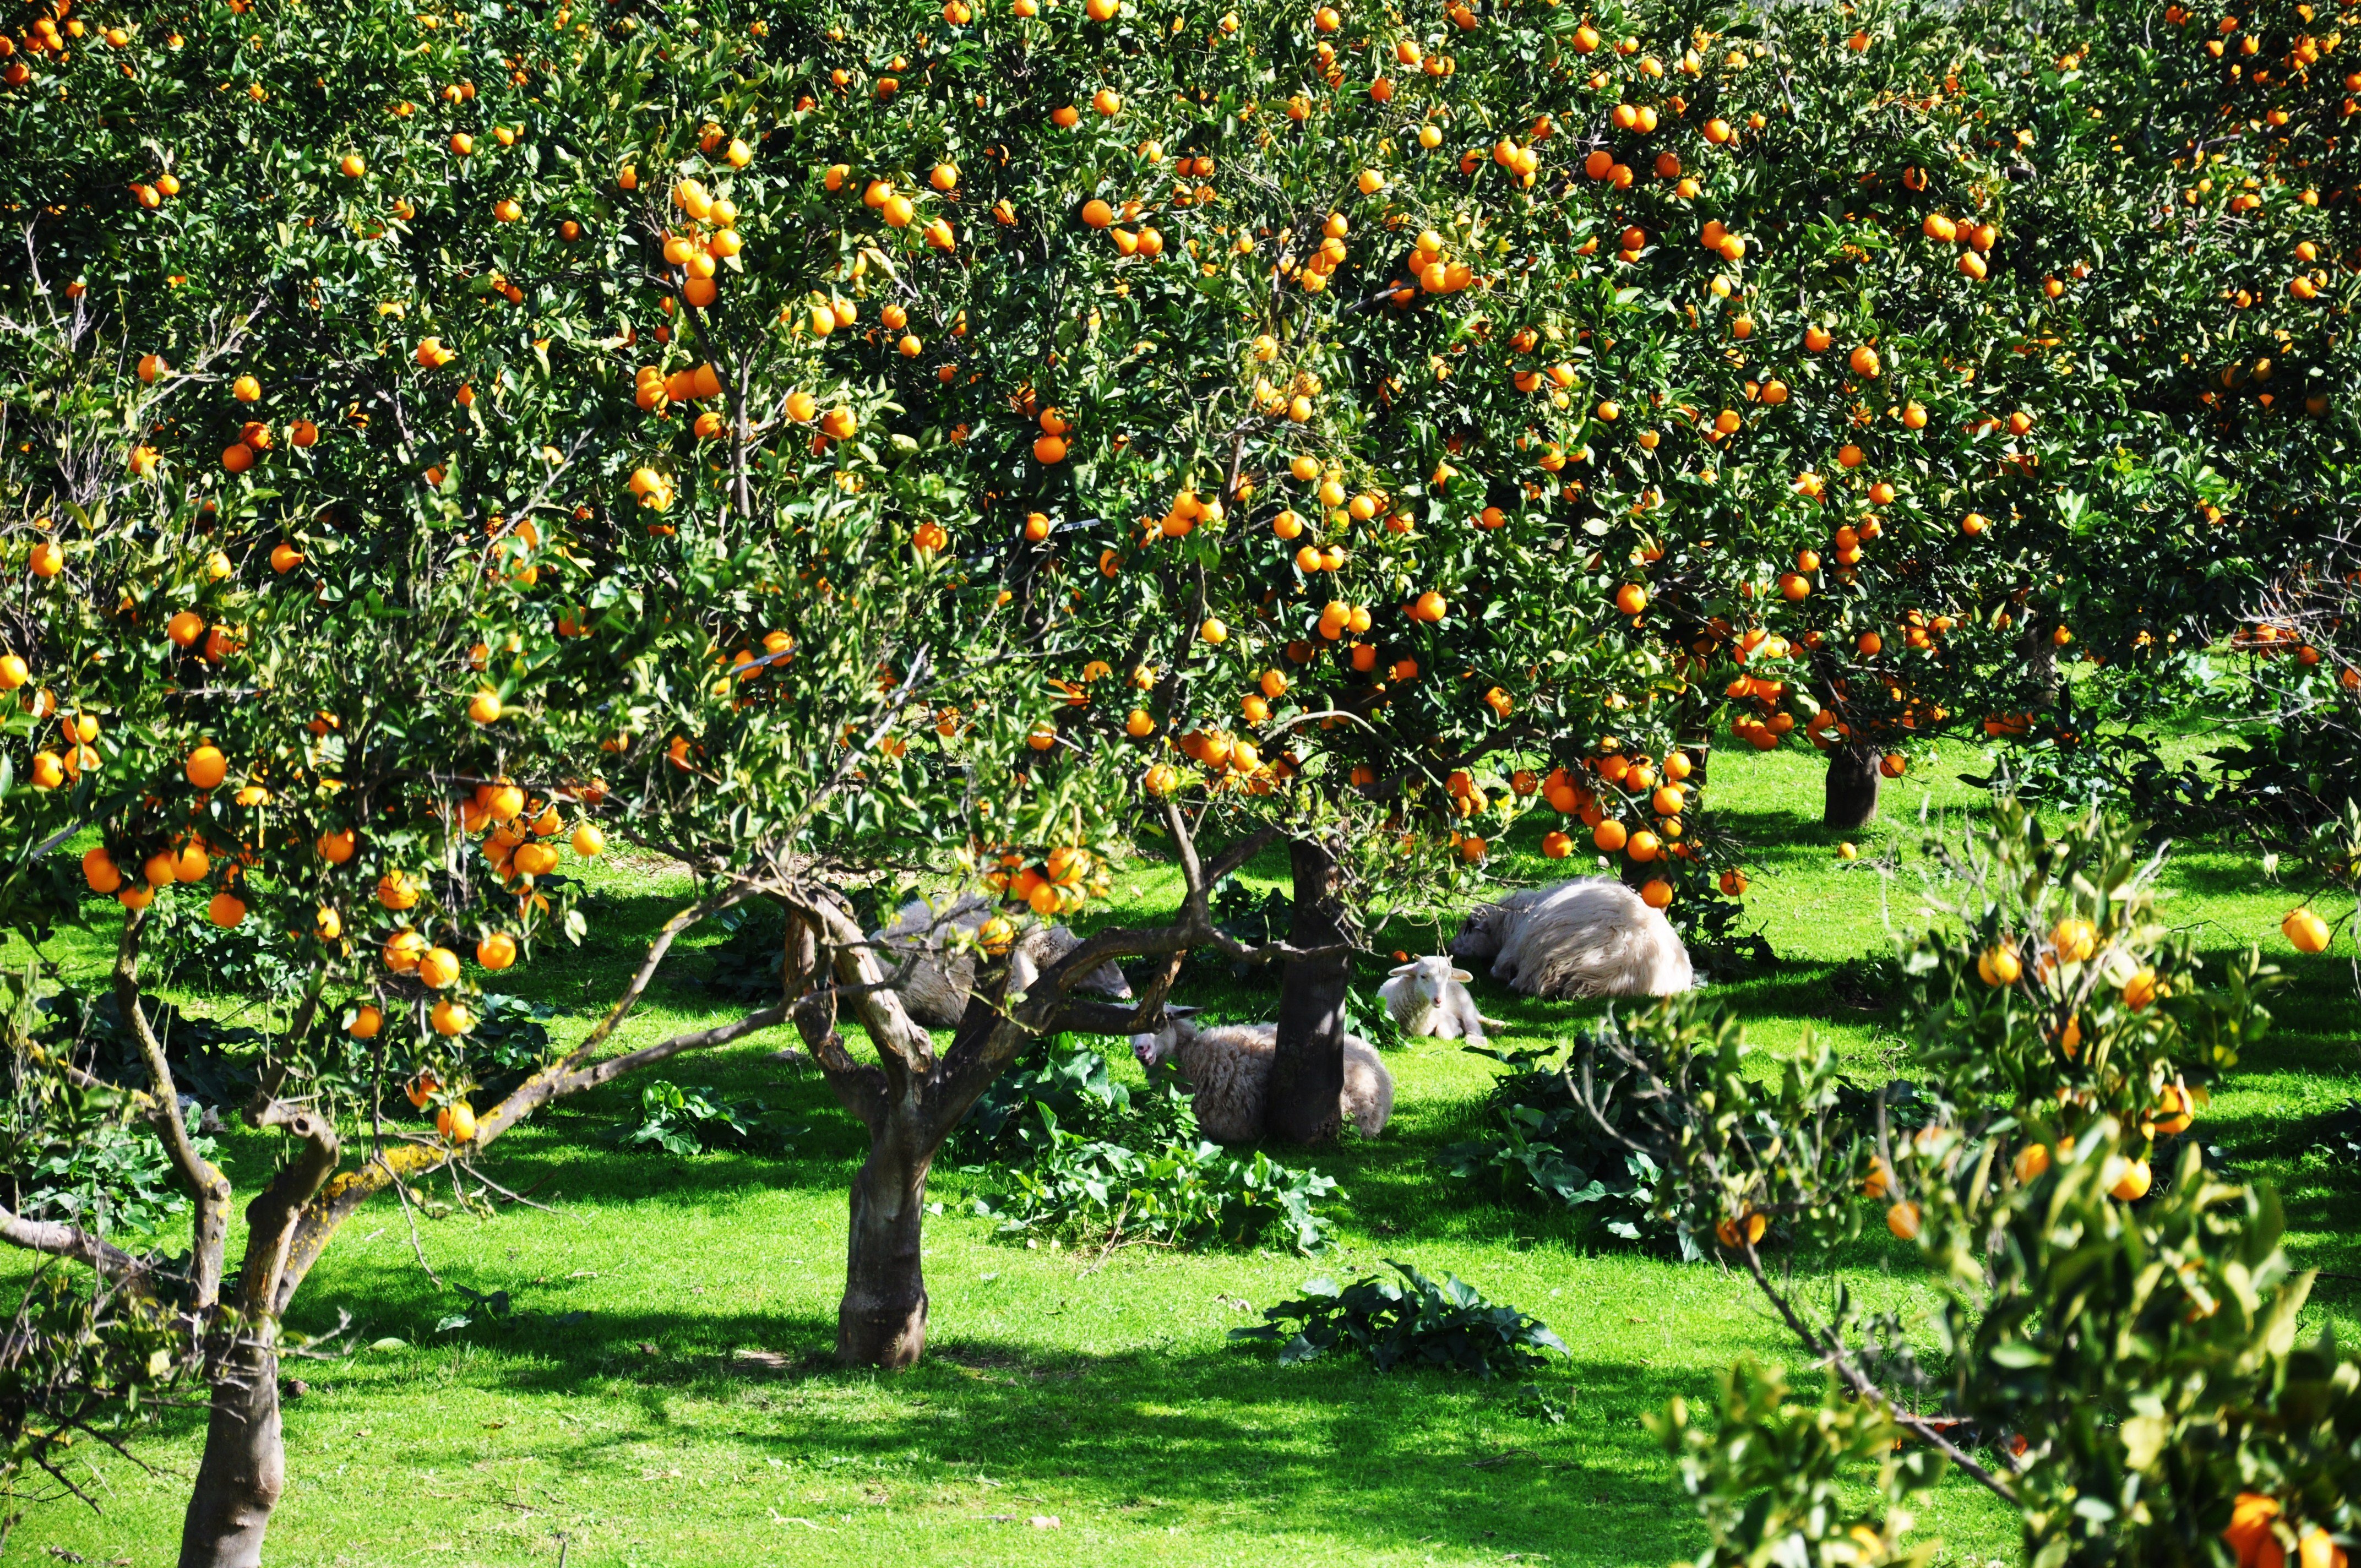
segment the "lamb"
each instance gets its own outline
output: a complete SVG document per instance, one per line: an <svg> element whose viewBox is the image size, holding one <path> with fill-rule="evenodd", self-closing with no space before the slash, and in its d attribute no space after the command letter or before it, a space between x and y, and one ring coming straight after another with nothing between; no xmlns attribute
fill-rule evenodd
<svg viewBox="0 0 2361 1568"><path fill-rule="evenodd" d="M962 1019L973 981L975 957L972 948L949 951L948 932L953 927L973 934L994 913L991 902L971 894L940 910L919 899L906 905L885 928L870 936L889 970L917 959L900 991L904 1009L923 1027L955 1030ZM1011 957L1011 990L1027 989L1043 968L1068 954L1082 939L1061 924L1030 935ZM1122 1000L1134 994L1120 969L1111 960L1094 969L1077 982L1083 988Z"/></svg>
<svg viewBox="0 0 2361 1568"><path fill-rule="evenodd" d="M1483 1019L1465 984L1473 978L1468 971L1455 968L1450 957L1438 955L1421 958L1394 969L1378 991L1393 1021L1406 1037L1464 1038L1478 1046L1487 1042L1486 1026L1501 1026L1498 1021Z"/></svg>
<svg viewBox="0 0 2361 1568"><path fill-rule="evenodd" d="M1455 958L1470 961L1490 959L1493 977L1527 994L1543 997L1667 995L1694 987L1695 975L1686 948L1664 916L1615 879L1591 877L1522 891L1472 911L1449 949Z"/></svg>
<svg viewBox="0 0 2361 1568"><path fill-rule="evenodd" d="M1202 1134L1219 1143L1252 1142L1261 1135L1269 1079L1277 1053L1275 1024L1226 1025L1201 1028L1179 1009L1170 1009L1160 1030L1130 1036L1135 1056L1148 1071L1177 1058L1179 1072L1191 1087L1191 1103ZM1360 1037L1348 1034L1344 1038L1344 1080L1339 1110L1365 1136L1375 1137L1389 1121L1393 1097L1392 1078L1373 1048Z"/></svg>

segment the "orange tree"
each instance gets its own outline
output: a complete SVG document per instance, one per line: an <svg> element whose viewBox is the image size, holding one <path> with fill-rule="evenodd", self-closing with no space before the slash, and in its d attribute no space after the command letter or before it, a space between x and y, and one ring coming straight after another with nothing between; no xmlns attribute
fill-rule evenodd
<svg viewBox="0 0 2361 1568"><path fill-rule="evenodd" d="M1483 857L1488 825L1545 800L1572 816L1655 903L1694 907L1712 886L1689 773L1708 704L1689 679L1691 651L1649 619L1633 568L1662 554L1646 478L1598 467L1594 401L1663 397L1646 310L1600 258L1623 239L1620 198L1583 177L1575 119L1605 110L1589 80L1598 38L1578 17L1543 5L1440 9L1411 18L1322 7L1250 16L1220 8L955 6L884 48L857 27L817 49L817 105L841 137L824 178L853 221L948 236L960 267L863 280L908 323L905 363L878 344L907 433L951 440L974 507L949 542L975 572L998 572L1063 698L1055 723L1036 735L1044 770L1126 754L1148 792L1202 801L1224 818L1284 825L1292 846L1296 912L1286 972L1272 1131L1298 1140L1334 1135L1348 942L1367 906ZM891 138L917 110L940 141L897 163ZM1576 836L1557 831L1544 850L1568 856Z"/></svg>
<svg viewBox="0 0 2361 1568"><path fill-rule="evenodd" d="M2300 546L2274 505L2222 526L2231 485L2213 464L2265 470L2326 445L2328 401L2283 400L2267 440L2227 444L2187 362L2192 318L2212 314L2265 221L2310 214L2297 183L2201 213L2164 203L2165 164L2124 147L2191 117L2141 51L2142 7L2103 8L2094 18L1897 7L1773 26L1751 46L1764 68L1734 75L1707 105L1700 201L1686 215L1730 264L1689 307L1699 394L1684 411L1720 456L1697 537L1738 538L1753 559L1742 591L1798 662L1733 682L1736 733L1765 748L1798 728L1831 753L1827 819L1841 826L1873 813L1879 773L1899 773L1910 745L1949 729L2076 743L2092 721L2056 674L2060 657L2103 659L2120 674L2125 702L2183 690L2190 659L2232 620L2245 587Z"/></svg>
<svg viewBox="0 0 2361 1568"><path fill-rule="evenodd" d="M1110 793L1079 770L1036 794L1011 764L1045 696L994 619L1001 595L944 557L938 515L958 503L915 436L873 434L885 394L822 356L811 296L848 259L890 270L919 258L851 247L826 222L818 170L764 166L746 142L705 128L760 70L757 31L685 13L656 40L633 18L373 10L255 29L241 7L192 19L158 13L101 33L53 16L12 38L5 96L27 246L7 277L9 428L0 680L10 692L0 771L7 928L34 948L37 984L72 1000L44 944L61 920L110 926L127 1060L101 1060L81 1022L55 1038L11 1010L11 1045L70 1092L112 1098L154 1128L195 1206L190 1262L178 1267L81 1226L7 1217L7 1241L87 1267L165 1313L214 1409L184 1533L184 1562L254 1563L284 1475L275 1405L280 1317L342 1223L371 1198L456 1168L550 1099L783 1022L788 997L718 1025L619 1051L614 1038L678 934L730 903L773 895L813 916L884 1054L920 1051L842 915L845 877L984 837L1086 894ZM245 1259L226 1259L231 1179L193 1140L140 965L161 901L276 946L299 980L248 1071L246 1119L291 1146L248 1206ZM565 857L597 855L613 832L681 856L701 883L595 1025L500 1093L481 1093L475 994L543 940L582 934ZM920 1075L905 1095L945 1131L983 1081ZM652 137L622 102L665 105L672 128ZM1037 1022L1057 1028L1056 985L1038 988Z"/></svg>
<svg viewBox="0 0 2361 1568"><path fill-rule="evenodd" d="M2272 978L2253 955L2206 962L2157 917L2153 867L2132 831L2091 817L2049 834L2028 811L2004 804L1993 830L1947 850L1960 893L1908 953L1914 1085L1847 1094L1824 1047L1768 1085L1741 1076L1738 1025L1686 999L1632 1014L1592 1042L1582 1065L1587 1098L1604 1111L1620 1099L1631 1142L1666 1163L1666 1205L1716 1235L1828 1379L1817 1403L1795 1400L1777 1372L1743 1363L1730 1374L1714 1420L1675 1402L1656 1424L1705 1512L1714 1541L1700 1561L1923 1562L1904 1541L1909 1499L1955 1466L2021 1514L2026 1563L2341 1561L2350 1530L2353 1365L2329 1340L2300 1347L2296 1323L2311 1282L2282 1252L2277 1197L2208 1172L2189 1132L2216 1081L2268 1025L2259 996ZM1844 1285L1836 1249L1877 1223L1928 1257L1939 1305L1925 1318L1874 1311ZM1827 1291L1799 1288L1800 1270L1826 1274Z"/></svg>

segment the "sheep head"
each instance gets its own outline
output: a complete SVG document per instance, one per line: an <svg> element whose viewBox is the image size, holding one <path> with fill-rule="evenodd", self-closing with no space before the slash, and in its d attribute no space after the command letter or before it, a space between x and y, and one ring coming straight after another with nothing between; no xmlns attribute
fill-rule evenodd
<svg viewBox="0 0 2361 1568"><path fill-rule="evenodd" d="M1468 914L1458 935L1448 945L1449 955L1454 959L1473 961L1491 959L1499 954L1501 944L1500 927L1506 913L1499 904L1487 904L1477 907Z"/></svg>
<svg viewBox="0 0 2361 1568"><path fill-rule="evenodd" d="M1447 993L1452 981L1466 985L1472 978L1471 972L1455 968L1450 956L1434 955L1421 958L1395 968L1390 973L1396 977L1411 976L1411 992L1418 1001L1428 1003L1438 1003Z"/></svg>
<svg viewBox="0 0 2361 1568"><path fill-rule="evenodd" d="M1187 1016L1177 1010L1169 1010L1157 1031L1131 1035L1130 1042L1135 1057L1143 1069L1150 1072L1177 1058L1183 1046L1195 1038L1198 1031Z"/></svg>

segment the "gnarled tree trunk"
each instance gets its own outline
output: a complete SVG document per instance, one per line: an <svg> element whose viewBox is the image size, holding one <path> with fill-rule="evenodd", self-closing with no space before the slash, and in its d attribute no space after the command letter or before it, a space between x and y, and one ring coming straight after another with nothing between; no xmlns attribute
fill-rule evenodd
<svg viewBox="0 0 2361 1568"><path fill-rule="evenodd" d="M956 1118L938 1127L918 1105L895 1106L873 1135L870 1155L851 1182L846 1285L840 1303L836 1355L845 1365L902 1368L917 1364L926 1345L928 1307L921 1253L926 1183L934 1152Z"/></svg>
<svg viewBox="0 0 2361 1568"><path fill-rule="evenodd" d="M1881 752L1873 746L1856 742L1837 744L1828 751L1823 826L1833 828L1858 828L1873 821L1877 814L1881 775Z"/></svg>
<svg viewBox="0 0 2361 1568"><path fill-rule="evenodd" d="M285 1475L275 1345L269 1340L242 1333L214 1364L207 1438L185 1518L179 1568L258 1568L269 1522L283 1490Z"/></svg>
<svg viewBox="0 0 2361 1568"><path fill-rule="evenodd" d="M1352 969L1343 902L1343 871L1325 843L1300 839L1290 843L1293 902L1289 943L1296 948L1335 948L1317 956L1289 959L1284 964L1274 1060L1266 1105L1265 1127L1270 1137L1305 1146L1333 1141L1340 1134L1345 1004Z"/></svg>

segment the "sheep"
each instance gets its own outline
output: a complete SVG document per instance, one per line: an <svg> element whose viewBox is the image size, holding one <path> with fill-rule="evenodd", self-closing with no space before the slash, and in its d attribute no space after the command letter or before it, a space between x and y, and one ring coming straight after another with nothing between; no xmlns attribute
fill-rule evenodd
<svg viewBox="0 0 2361 1568"><path fill-rule="evenodd" d="M973 934L994 912L990 901L972 894L939 910L920 899L906 904L886 927L870 935L884 964L895 970L915 958L900 991L904 1010L923 1027L955 1030L963 1017L973 980L975 959L972 948L950 949L945 937L951 927ZM1067 955L1082 939L1062 925L1032 930L1011 956L1010 990L1023 990L1034 983L1041 968ZM1109 960L1079 980L1081 987L1125 1001L1134 994L1120 968Z"/></svg>
<svg viewBox="0 0 2361 1568"><path fill-rule="evenodd" d="M1275 1060L1277 1026L1273 1024L1226 1025L1201 1028L1179 1009L1170 1009L1159 1031L1130 1036L1135 1056L1148 1071L1172 1060L1191 1089L1191 1101L1202 1134L1219 1143L1252 1142L1261 1135L1270 1073ZM1392 1078L1374 1049L1362 1038L1347 1033L1344 1037L1344 1083L1338 1109L1367 1137L1375 1137L1389 1121L1393 1097Z"/></svg>
<svg viewBox="0 0 2361 1568"><path fill-rule="evenodd" d="M1527 994L1544 997L1667 995L1692 988L1697 981L1686 948L1661 912L1647 905L1634 892L1613 879L1590 877L1521 891L1472 911L1450 948L1451 956L1468 962L1490 959L1493 977Z"/></svg>
<svg viewBox="0 0 2361 1568"><path fill-rule="evenodd" d="M1484 1019L1465 985L1473 978L1468 971L1455 968L1450 957L1438 955L1421 958L1395 968L1378 992L1400 1034L1408 1037L1464 1038L1479 1047L1487 1042L1486 1026L1503 1026L1496 1020Z"/></svg>

